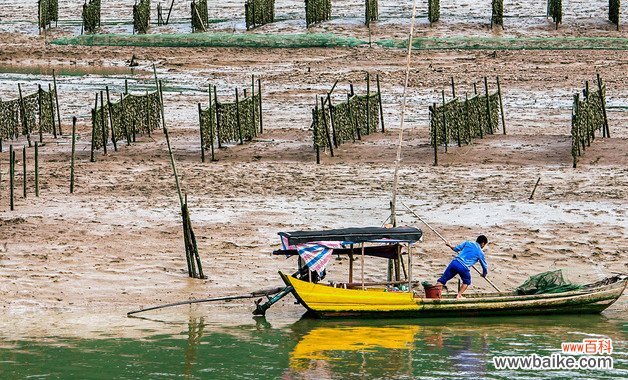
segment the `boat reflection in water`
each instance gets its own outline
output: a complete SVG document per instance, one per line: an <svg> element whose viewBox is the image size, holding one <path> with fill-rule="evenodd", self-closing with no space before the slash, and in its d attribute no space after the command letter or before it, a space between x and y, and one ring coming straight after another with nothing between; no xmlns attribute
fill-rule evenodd
<svg viewBox="0 0 628 380"><path fill-rule="evenodd" d="M289 368L284 377L331 378L338 373L346 373L361 374L369 377L406 376L412 377L421 372L421 366L433 374L451 375L457 373L482 377L487 372L488 354L488 343L485 334L461 335L453 332L451 328L439 326L403 325L381 326L344 324L340 325L314 327L301 338L292 351L289 358Z"/></svg>

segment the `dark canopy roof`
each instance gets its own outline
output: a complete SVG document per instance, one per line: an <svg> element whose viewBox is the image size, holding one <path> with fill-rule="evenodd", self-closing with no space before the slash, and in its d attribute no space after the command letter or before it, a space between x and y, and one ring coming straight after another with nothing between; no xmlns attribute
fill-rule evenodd
<svg viewBox="0 0 628 380"><path fill-rule="evenodd" d="M288 244L293 245L319 241L342 241L355 243L370 242L386 239L401 242L415 242L421 239L422 233L420 229L413 227L382 228L378 227L362 227L360 228L352 228L336 229L320 231L307 231L279 232L279 235L288 239Z"/></svg>

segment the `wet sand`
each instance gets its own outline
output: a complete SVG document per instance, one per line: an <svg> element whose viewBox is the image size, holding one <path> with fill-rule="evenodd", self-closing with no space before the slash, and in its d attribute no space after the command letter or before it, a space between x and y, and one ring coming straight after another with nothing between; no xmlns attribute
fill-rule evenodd
<svg viewBox="0 0 628 380"><path fill-rule="evenodd" d="M38 66L92 68L91 76L58 76L64 137L45 136L40 152L40 198L34 196L32 147L27 160L29 186L27 199L17 196L15 212L8 209L8 148L0 154L0 289L3 331L52 333L81 314L79 327L123 317L128 310L192 298L238 294L282 285L276 271L294 271L295 261L270 254L279 246L278 231L381 225L388 216L400 119L406 52L378 47L293 49L77 47L48 45L31 30L33 25L17 21L27 17L23 5L3 5L1 21L6 21L9 10L16 23L0 24L0 65L18 67ZM491 243L487 252L491 279L501 289L514 289L532 274L562 268L572 282L585 283L627 271L628 126L628 53L624 51L414 51L412 60L398 196L454 243L486 233ZM128 76L131 90L151 88L153 61L165 85L165 115L182 185L189 198L191 215L207 280L187 279L178 202L163 133L158 132L127 147L123 144L89 163L91 123L88 117L94 94L106 85L119 94ZM442 88L450 96L450 77L455 77L458 93L468 92L487 75L494 89L495 75L501 78L508 135L498 133L467 146L441 149L436 167L428 141L428 104L439 101ZM364 71L381 74L386 131L337 148L334 158L324 152L321 165L316 165L309 128L314 98L327 92L337 78L336 100L344 98L351 82L359 93L365 92ZM214 83L225 102L236 88L249 86L251 73L263 78L265 132L252 142L217 150L217 162L200 163L197 102L206 102L205 86ZM575 169L571 168L570 125L572 98L598 71L606 82L611 138L595 140ZM520 28L506 29L506 35L627 37L626 31L615 32L600 10L591 10L598 18L568 19L557 33L546 19L511 19ZM414 260L414 278L434 281L446 266L451 252L427 228ZM465 18L463 8L441 9L447 21L430 30L431 35L492 35L485 25L490 9ZM346 4L339 6L340 17L313 29L364 38L366 29L359 25L360 9ZM383 19L373 29L374 35L404 37L410 9L392 9L386 2L379 8ZM0 98L16 98L18 82L31 92L39 82L48 86L50 75L0 74ZM75 194L69 194L71 116L79 116ZM206 307L212 315L246 314L253 302L244 301ZM133 53L140 59L134 75L98 75L98 68L124 68ZM367 259L367 281L385 279L385 262ZM289 296L268 313L298 317L300 310ZM348 262L333 260L327 280L345 280ZM255 32L304 30L298 22L283 21ZM400 206L399 224L424 227ZM302 10L278 4L278 14L295 19ZM74 25L54 29L49 38L77 33ZM607 313L620 315L628 309L624 296ZM489 291L490 286L476 276L470 291ZM78 18L62 0L61 17ZM225 10L209 17L238 19ZM528 199L538 177L542 179L532 201ZM26 139L12 142L20 150ZM419 32L429 31L422 19ZM521 5L521 12L534 11Z"/></svg>

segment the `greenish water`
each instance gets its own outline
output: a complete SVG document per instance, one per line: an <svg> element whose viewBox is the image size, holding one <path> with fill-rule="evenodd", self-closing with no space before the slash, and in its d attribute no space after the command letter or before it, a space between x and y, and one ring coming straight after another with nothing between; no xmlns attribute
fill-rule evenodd
<svg viewBox="0 0 628 380"><path fill-rule="evenodd" d="M32 378L131 379L187 378L192 379L249 379L253 378L276 379L396 379L487 378L510 379L553 378L600 378L615 379L628 377L628 355L626 341L626 322L621 319L610 319L603 316L569 316L465 319L342 321L299 320L293 323L274 324L264 319L258 321L241 314L233 319L242 321L241 325L227 326L211 323L211 317L181 317L186 321L174 322L173 334L152 334L148 331L137 330L137 338L115 338L116 331L102 331L104 338L92 339L49 337L44 339L0 340L0 379ZM561 342L577 342L590 337L613 338L614 370L497 371L491 361L495 355L547 355L560 352ZM145 321L148 326L154 326L155 322Z"/></svg>

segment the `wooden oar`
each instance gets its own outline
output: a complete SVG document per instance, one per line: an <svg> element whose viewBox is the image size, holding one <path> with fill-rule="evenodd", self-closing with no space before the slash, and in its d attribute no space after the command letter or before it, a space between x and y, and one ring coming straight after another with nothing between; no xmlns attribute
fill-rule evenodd
<svg viewBox="0 0 628 380"><path fill-rule="evenodd" d="M431 230L439 236L445 243L449 243L449 241L444 238L440 233L433 228L415 212L408 206L403 202L401 200L400 203L422 222ZM491 280L486 277L483 277L489 284L499 292L501 292L501 291ZM478 274L482 274L481 273L476 267L472 266L471 266Z"/></svg>
<svg viewBox="0 0 628 380"><path fill-rule="evenodd" d="M280 292L285 288L283 287L269 289L256 291L245 295L239 295L218 297L203 299L183 301L179 302L162 305L133 311L127 313L127 317L128 316L142 312L176 306L188 304L208 302L218 301L222 301L239 299L256 298L262 296L275 294Z"/></svg>

